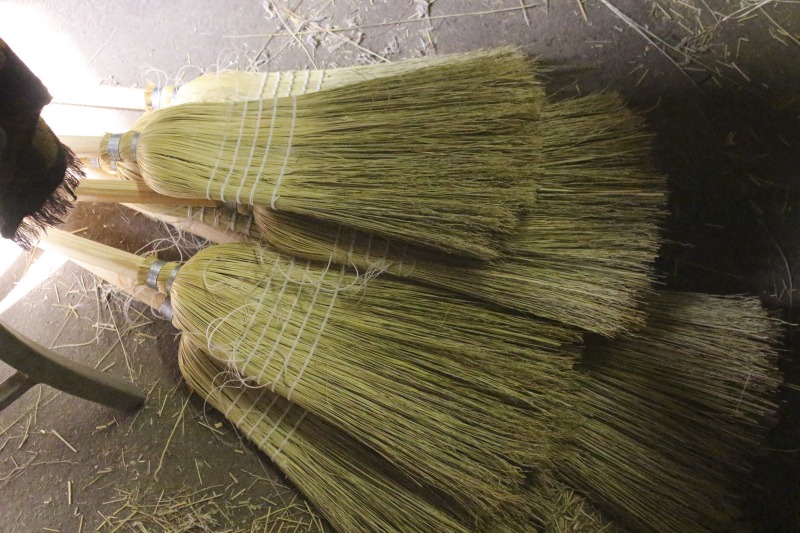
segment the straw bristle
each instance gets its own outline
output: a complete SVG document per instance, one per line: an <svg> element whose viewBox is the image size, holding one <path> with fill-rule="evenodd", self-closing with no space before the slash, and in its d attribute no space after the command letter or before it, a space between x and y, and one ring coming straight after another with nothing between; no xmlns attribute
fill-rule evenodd
<svg viewBox="0 0 800 533"><path fill-rule="evenodd" d="M279 210L313 215L327 220L461 254L483 258L496 258L503 247L504 238L517 227L519 211L529 193L520 184L527 176L536 151L531 149L532 130L542 99L532 64L519 52L507 49L473 54L471 58L304 95L267 101L187 104L153 112L154 117L141 133L137 151L141 174L152 188L169 196L206 198L256 205L273 205Z"/></svg>
<svg viewBox="0 0 800 533"><path fill-rule="evenodd" d="M184 337L180 345L179 360L181 372L191 387L207 402L221 412L263 451L310 500L335 528L344 532L464 532L469 531L446 512L426 499L432 497L385 460L346 434L262 387L256 388L242 384L217 361Z"/></svg>
<svg viewBox="0 0 800 533"><path fill-rule="evenodd" d="M545 533L620 533L624 530L606 518L581 495L566 486L551 475L546 474L538 479L533 489L530 493L533 513L536 517L540 532Z"/></svg>
<svg viewBox="0 0 800 533"><path fill-rule="evenodd" d="M635 335L588 343L581 365L586 372L579 396L586 419L576 436L577 452L566 461L565 475L572 485L583 488L589 497L629 525L644 531L731 531L750 458L762 441L766 425L777 409L772 397L779 382L773 346L778 336L779 323L769 318L756 299L677 293L665 293L648 301L649 325Z"/></svg>
<svg viewBox="0 0 800 533"><path fill-rule="evenodd" d="M177 96L171 100L171 104L198 102L222 102L267 99L310 93L383 77L404 74L418 69L472 59L474 54L464 53L435 56L428 56L389 63L316 70L260 72L230 70L204 74L179 87L177 91Z"/></svg>
<svg viewBox="0 0 800 533"><path fill-rule="evenodd" d="M264 238L282 251L315 260L329 260L363 269L373 268L470 295L483 300L607 335L642 325L644 318L640 302L649 291L653 276L652 267L660 243L659 230L666 202L665 179L651 168L650 139L640 118L628 110L618 95L602 94L543 106L539 127L538 163L530 176L530 188L536 191L537 201L530 206L519 227L508 241L507 257L493 264L460 263L402 243L305 218L260 208L255 211Z"/></svg>
<svg viewBox="0 0 800 533"><path fill-rule="evenodd" d="M552 460L556 443L572 430L566 411L572 400L573 368L580 338L575 332L542 321L494 312L440 292L379 277L367 282L342 268L303 263L248 245L219 245L199 253L182 267L172 286L175 325L208 347L214 356L236 368L242 376L268 386L356 437L416 478L452 495L463 507L479 515L525 509L519 486L525 481L521 466L535 468Z"/></svg>

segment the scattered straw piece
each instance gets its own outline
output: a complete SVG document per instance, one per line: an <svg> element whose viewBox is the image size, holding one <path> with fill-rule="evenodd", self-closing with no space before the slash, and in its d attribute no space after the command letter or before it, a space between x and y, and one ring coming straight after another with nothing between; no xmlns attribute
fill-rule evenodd
<svg viewBox="0 0 800 533"><path fill-rule="evenodd" d="M63 437L54 429L50 431L52 432L51 433L64 443L72 452L77 453L77 449L75 448Z"/></svg>

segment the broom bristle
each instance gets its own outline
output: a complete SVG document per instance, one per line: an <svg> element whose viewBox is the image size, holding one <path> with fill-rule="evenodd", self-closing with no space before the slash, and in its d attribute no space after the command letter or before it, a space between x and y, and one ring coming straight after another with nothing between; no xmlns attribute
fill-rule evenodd
<svg viewBox="0 0 800 533"><path fill-rule="evenodd" d="M192 388L207 402L221 412L269 457L340 532L464 532L469 531L444 510L425 498L435 499L385 460L346 434L262 387L244 385L222 365L184 337L180 345L179 362L182 374Z"/></svg>
<svg viewBox="0 0 800 533"><path fill-rule="evenodd" d="M267 99L310 93L383 77L404 74L418 69L472 59L472 53L462 53L437 56L428 56L389 63L317 70L281 71L267 73L231 70L204 74L180 86L175 97L169 99L169 105L196 102L222 102Z"/></svg>
<svg viewBox="0 0 800 533"><path fill-rule="evenodd" d="M646 531L731 531L738 511L738 504L750 458L762 441L766 425L776 412L773 393L780 382L776 366L774 345L779 333L779 322L770 319L755 298L723 297L683 293L664 293L648 301L649 325L634 335L588 343L581 365L586 373L577 399L586 418L576 435L577 451L566 460L564 472L571 485L580 487L588 496L626 524Z"/></svg>
<svg viewBox="0 0 800 533"><path fill-rule="evenodd" d="M200 252L182 267L171 287L175 325L197 341L206 343L214 356L236 368L241 375L267 386L358 438L417 479L446 492L478 515L524 508L519 486L525 479L519 465L533 468L549 462L556 452L552 447L571 430L565 406L571 405L574 365L580 337L574 332L542 321L494 312L440 292L379 277L368 282L342 269L297 262L252 245L220 245ZM162 283L171 273L163 269Z"/></svg>
<svg viewBox="0 0 800 533"><path fill-rule="evenodd" d="M521 185L536 154L531 148L532 130L542 99L530 61L517 51L505 50L473 54L469 59L295 97L243 102L187 104L154 112L155 117L142 129L136 152L143 178L159 193L177 197L197 197L275 206L279 210L312 215L334 222L485 260L499 256L506 236L516 228L520 208L529 193ZM123 154L131 154L130 146L122 148ZM133 140L123 136L123 146Z"/></svg>
<svg viewBox="0 0 800 533"><path fill-rule="evenodd" d="M531 173L530 186L538 196L509 240L506 257L493 264L458 262L403 243L325 223L317 219L276 212L264 207L256 209L256 219L265 238L282 251L315 260L329 260L363 269L373 268L470 295L483 300L608 335L643 324L642 299L648 292L653 278L652 265L660 244L659 229L666 201L665 180L650 167L650 139L639 117L629 111L617 95L601 94L544 106L540 121L538 170Z"/></svg>

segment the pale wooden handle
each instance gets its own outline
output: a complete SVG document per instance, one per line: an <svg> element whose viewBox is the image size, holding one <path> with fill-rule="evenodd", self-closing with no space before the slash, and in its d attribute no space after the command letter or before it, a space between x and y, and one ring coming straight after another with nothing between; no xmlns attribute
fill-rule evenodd
<svg viewBox="0 0 800 533"><path fill-rule="evenodd" d="M190 219L185 211L183 215L176 215L159 212L148 209L146 206L137 204L123 204L130 208L144 214L149 217L169 224L181 231L187 232L200 237L216 244L251 243L256 242L256 240L241 232Z"/></svg>
<svg viewBox="0 0 800 533"><path fill-rule="evenodd" d="M133 110L145 111L145 93L144 89L113 86L94 85L92 86L77 86L61 89L53 95L53 102L58 104Z"/></svg>
<svg viewBox="0 0 800 533"><path fill-rule="evenodd" d="M100 147L103 136L85 136L63 135L58 135L59 140L73 151L78 157L96 157L100 156Z"/></svg>
<svg viewBox="0 0 800 533"><path fill-rule="evenodd" d="M97 266L89 263L74 260L72 261L102 279L118 288L138 301L156 310L161 310L167 297L163 294L142 284L137 283L137 280Z"/></svg>
<svg viewBox="0 0 800 533"><path fill-rule="evenodd" d="M71 260L87 263L131 279L138 280L140 270L144 269L147 264L152 262L152 259L138 256L55 228L50 228L47 232L47 237L40 241L39 247L62 255Z"/></svg>
<svg viewBox="0 0 800 533"><path fill-rule="evenodd" d="M108 203L129 203L163 205L178 205L214 207L221 207L221 202L213 200L176 198L159 194L140 182L109 179L83 180L76 191L78 201L85 202Z"/></svg>

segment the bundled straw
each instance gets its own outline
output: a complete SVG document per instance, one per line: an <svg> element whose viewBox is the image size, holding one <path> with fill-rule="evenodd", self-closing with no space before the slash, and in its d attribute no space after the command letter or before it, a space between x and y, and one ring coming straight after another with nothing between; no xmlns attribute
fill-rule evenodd
<svg viewBox="0 0 800 533"><path fill-rule="evenodd" d="M265 73L230 70L204 74L178 87L168 86L158 90L152 86L147 88L144 95L146 106L151 109L158 109L163 107L194 102L223 102L268 99L309 93L389 76L400 75L422 68L455 63L461 60L469 60L474 56L469 53L438 56L429 56L405 60L393 63L385 63L319 70L283 71Z"/></svg>
<svg viewBox="0 0 800 533"><path fill-rule="evenodd" d="M219 362L184 337L180 343L179 362L182 374L192 388L207 402L221 412L264 452L309 499L334 527L343 532L461 532L466 533L467 528L446 512L447 505L435 506L436 497L414 483L384 459L346 434L299 407L272 393L265 387L254 388L243 384Z"/></svg>
<svg viewBox="0 0 800 533"><path fill-rule="evenodd" d="M539 530L543 533L620 533L624 531L618 525L608 520L582 496L559 482L553 477L546 475L538 480L531 492L531 498L533 509L539 525Z"/></svg>
<svg viewBox="0 0 800 533"><path fill-rule="evenodd" d="M354 436L414 478L448 495L477 519L492 515L494 520L517 523L527 512L522 487L525 481L523 468L551 467L561 443L572 431L569 414L579 336L570 330L538 320L494 312L444 293L383 278L372 279L364 291L363 280L344 269L299 262L251 245L219 245L200 252L175 273L168 264L158 272L158 287L171 286L175 325L195 342L206 344L214 356L235 369L241 377L266 386ZM59 244L72 257L85 261L96 246L65 234L54 234L49 246ZM130 266L137 263L146 270L153 261L112 250L107 254Z"/></svg>
<svg viewBox="0 0 800 533"><path fill-rule="evenodd" d="M310 215L385 235L484 259L498 257L505 237L516 228L520 206L528 200L524 186L535 151L531 149L532 130L542 99L531 64L518 51L502 50L470 54L470 58L418 69L403 74L365 81L301 96L245 102L188 104L157 111L138 135L130 131L121 137L120 156L126 161L137 161L144 179L154 189L166 195L268 205L280 210Z"/></svg>
<svg viewBox="0 0 800 533"><path fill-rule="evenodd" d="M772 398L779 381L773 346L779 334L779 323L768 318L756 299L666 292L649 302L649 326L635 335L588 343L582 366L586 373L577 398L586 419L575 436L577 450L567 459L563 473L571 486L580 487L591 499L630 526L642 531L731 531L739 509L738 503L751 455L763 441L764 426L775 414L776 406Z"/></svg>
<svg viewBox="0 0 800 533"><path fill-rule="evenodd" d="M282 251L307 258L351 265L361 270L376 269L470 295L494 303L608 335L643 324L644 315L639 306L653 279L652 264L659 248L659 227L666 206L665 181L650 165L650 139L640 118L628 110L618 95L600 94L543 106L538 125L538 161L531 171L531 188L538 197L509 241L505 259L493 264L460 263L402 243L342 227L321 224L318 220L279 213L265 208L256 210L256 217L265 239Z"/></svg>

